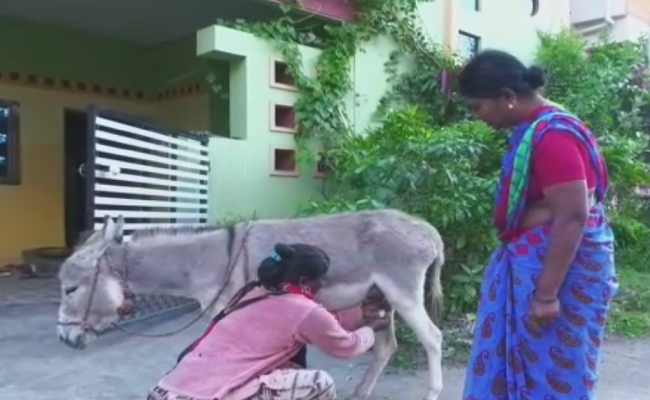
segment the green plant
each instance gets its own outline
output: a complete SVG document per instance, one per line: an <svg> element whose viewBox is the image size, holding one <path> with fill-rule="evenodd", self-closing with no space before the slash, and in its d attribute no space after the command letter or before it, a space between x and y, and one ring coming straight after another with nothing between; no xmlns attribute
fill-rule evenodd
<svg viewBox="0 0 650 400"><path fill-rule="evenodd" d="M337 172L333 179L334 190L341 195L325 202L310 202L302 211L307 214L384 207L398 208L423 217L434 224L446 239L447 259L444 271L447 282L447 312L454 314L475 310L478 299L478 291L485 262L496 243L491 224L491 202L504 139L494 135L491 129L479 122L466 122L434 129L428 121L428 116L414 108L386 113L383 126L368 131L366 135L351 136L344 145L330 151L330 161Z"/></svg>
<svg viewBox="0 0 650 400"><path fill-rule="evenodd" d="M611 225L613 230L617 248L628 250L638 250L641 256L646 255L650 253L647 249L648 243L650 243L650 229L647 224L636 218L633 218L626 215L621 215L612 221ZM632 262L628 259L623 265L639 271L645 271L650 272L650 264L646 262L645 263L637 262ZM650 255L646 258L650 259Z"/></svg>
<svg viewBox="0 0 650 400"><path fill-rule="evenodd" d="M636 195L635 188L650 184L647 161L648 139L648 120L647 111L650 107L650 97L648 93L647 54L647 41L614 43L608 35L603 35L595 46L589 48L584 40L573 31L565 30L555 34L541 34L538 61L548 68L552 78L546 92L553 99L581 117L590 127L598 139L610 173L610 206L609 214L616 241L616 263L620 275L621 289L613 304L610 325L613 332L630 336L650 335L650 293L644 283L650 278L650 232L647 200Z"/></svg>
<svg viewBox="0 0 650 400"><path fill-rule="evenodd" d="M280 18L266 22L250 22L243 20L228 21L218 19L217 24L240 30L271 41L284 57L289 73L295 80L300 96L295 104L296 118L298 126L297 139L315 139L321 146L328 148L336 145L340 137L349 131L345 103L352 89L350 69L350 60L354 55L356 47L356 38L354 26L326 26L320 31L300 26L301 22L293 11L293 5L281 5L283 14ZM299 45L306 45L319 47L321 51L313 71L305 71L302 61L302 56ZM309 141L302 140L301 145Z"/></svg>
<svg viewBox="0 0 650 400"><path fill-rule="evenodd" d="M270 40L283 55L299 89L299 99L296 105L299 133L296 138L303 149L315 141L326 151L326 160L331 171L325 198L311 201L301 207L299 215L394 207L422 217L438 227L446 241L447 261L444 271L448 314L470 322L478 301L478 289L483 268L496 242L491 223L492 196L506 139L482 124L469 121L467 111L454 92L451 80L460 60L432 41L422 29L422 22L416 8L420 0L354 0L360 11L356 22L338 25L311 24L309 18L297 17L291 6L284 6L282 18L269 22L221 21L221 23ZM632 188L650 183L646 161L648 125L643 113L649 106L643 42L616 44L605 37L592 49L569 29L555 34L541 34L537 58L552 74L546 95L584 119L597 136L610 169L613 204L610 213L620 255L641 254L636 260L620 264L624 283L634 273L644 273L640 266L647 264L648 225L638 221L646 210ZM355 135L350 131L345 105L354 95L349 62L370 38L379 35L391 37L398 47L386 61L385 68L391 88L385 95L377 111L380 127L367 130L366 135ZM635 300L616 303L612 319L615 329L637 329L640 320L628 318ZM313 70L305 70L299 45L318 47L321 51ZM402 341L409 343L413 339L400 328L398 332ZM633 299L645 299L637 289Z"/></svg>
<svg viewBox="0 0 650 400"><path fill-rule="evenodd" d="M553 34L540 33L540 45L536 59L549 70L551 79L546 91L552 99L581 117L592 130L601 144L603 153L607 161L611 177L611 192L619 209L638 204L639 198L633 194L633 187L650 184L650 175L646 161L649 142L647 110L650 106L650 95L647 89L648 75L646 69L647 41L614 43L609 36L603 35L594 46L589 47L584 39L573 31L566 30Z"/></svg>
<svg viewBox="0 0 650 400"><path fill-rule="evenodd" d="M613 301L612 308L608 325L611 332L630 337L641 337L650 336L650 289L647 284L648 280L648 265L650 258L646 255L630 249L622 249L617 256L617 264L619 268L620 287L619 292ZM643 267L639 268L642 263Z"/></svg>

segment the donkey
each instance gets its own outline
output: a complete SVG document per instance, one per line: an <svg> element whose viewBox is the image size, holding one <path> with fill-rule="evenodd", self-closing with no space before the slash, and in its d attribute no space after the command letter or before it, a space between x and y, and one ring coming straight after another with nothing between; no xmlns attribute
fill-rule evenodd
<svg viewBox="0 0 650 400"><path fill-rule="evenodd" d="M320 291L317 300L330 310L340 310L360 305L369 293L378 289L390 306L389 317L394 321L394 311L399 314L416 335L426 351L428 360L428 390L424 400L437 400L442 389L442 374L441 359L442 333L429 317L424 305L424 289L427 272L431 266L431 293L432 309L440 310L442 298L440 276L444 258L443 240L437 230L427 222L396 210L380 210L343 213L305 218L262 220L236 224L226 228L189 226L152 229L135 232L131 241L122 242L124 220L120 217L116 222L107 217L102 229L91 235L63 264L60 271L62 300L59 311L57 332L61 341L74 348L83 348L100 332L119 321L120 315L130 312L129 300L135 294L165 294L195 298L204 310L214 316L236 291L256 277L256 268L278 242L289 243L299 242L317 245L331 256L331 265L324 288ZM365 399L369 397L380 375L397 347L394 326L393 322L388 329L377 333L372 360L351 399Z"/></svg>

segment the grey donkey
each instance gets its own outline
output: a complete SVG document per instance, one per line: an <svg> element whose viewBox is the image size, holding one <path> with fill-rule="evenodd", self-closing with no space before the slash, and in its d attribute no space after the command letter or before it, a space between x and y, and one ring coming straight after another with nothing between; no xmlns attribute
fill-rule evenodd
<svg viewBox="0 0 650 400"><path fill-rule="evenodd" d="M261 220L236 224L228 228L183 226L136 231L130 241L122 242L124 220L107 218L102 229L92 234L63 264L60 273L62 296L58 319L58 337L71 347L82 348L100 332L119 321L120 315L130 311L128 301L134 293L143 294L151 293L183 296L196 299L210 315L215 315L238 289L256 277L256 268L278 242L315 244L325 250L332 259L326 284L316 299L330 310L340 310L360 305L371 292L379 290L390 305L389 317L394 320L394 312L398 313L417 336L428 356L428 387L425 400L437 400L442 389L441 349L442 333L429 317L424 305L426 271L431 267L431 298L433 309L440 309L442 298L440 275L444 259L444 246L438 231L425 221L395 210L354 212L294 219ZM352 399L365 399L369 397L380 375L397 347L394 326L392 322L388 330L377 332L372 360Z"/></svg>

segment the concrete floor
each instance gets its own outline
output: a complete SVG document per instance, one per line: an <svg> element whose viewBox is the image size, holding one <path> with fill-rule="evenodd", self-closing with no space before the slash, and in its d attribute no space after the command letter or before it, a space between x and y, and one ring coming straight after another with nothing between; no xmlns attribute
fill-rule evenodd
<svg viewBox="0 0 650 400"><path fill-rule="evenodd" d="M101 338L86 350L76 351L63 346L55 336L56 304L48 301L0 302L0 400L144 400L147 391L173 364L178 352L200 334L207 323L203 320L176 336L161 338L146 338L129 336L121 332L113 332ZM650 377L650 370L647 365L650 358L650 342L614 340L607 343L599 388L599 399L650 400L650 392L647 388ZM422 372L384 375L376 389L374 399L391 399L420 400L425 392L425 380ZM364 357L349 361L337 361L312 352L310 364L328 370L334 377L343 393L348 393L357 382L363 370ZM464 371L458 368L444 370L445 390L440 400L458 400L461 394ZM185 315L165 322L155 321L129 326L133 330L139 332L166 332L179 328L193 316Z"/></svg>

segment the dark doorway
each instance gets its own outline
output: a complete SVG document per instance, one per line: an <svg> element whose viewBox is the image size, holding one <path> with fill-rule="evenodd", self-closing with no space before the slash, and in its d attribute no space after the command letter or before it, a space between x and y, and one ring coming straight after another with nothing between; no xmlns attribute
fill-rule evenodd
<svg viewBox="0 0 650 400"><path fill-rule="evenodd" d="M71 247L75 244L81 233L87 229L87 181L80 171L83 164L87 162L88 150L88 117L85 111L69 109L64 109L64 221L66 246Z"/></svg>

